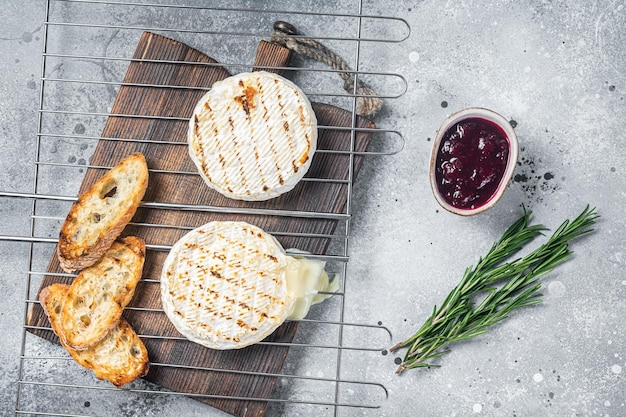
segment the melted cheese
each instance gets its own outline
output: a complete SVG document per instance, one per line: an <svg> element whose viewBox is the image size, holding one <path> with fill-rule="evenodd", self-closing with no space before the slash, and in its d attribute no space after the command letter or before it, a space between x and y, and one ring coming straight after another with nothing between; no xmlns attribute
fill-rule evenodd
<svg viewBox="0 0 626 417"><path fill-rule="evenodd" d="M292 311L287 318L294 319L302 319L307 315L311 306L319 303L330 297L330 293L335 292L339 286L339 279L335 275L331 280L325 269L325 262L312 259L308 259L300 256L288 257L288 264L286 269L287 289L291 297L295 299Z"/></svg>

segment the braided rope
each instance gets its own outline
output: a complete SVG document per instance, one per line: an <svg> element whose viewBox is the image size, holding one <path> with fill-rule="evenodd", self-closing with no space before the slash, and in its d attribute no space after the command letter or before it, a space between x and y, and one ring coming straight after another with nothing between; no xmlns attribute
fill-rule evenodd
<svg viewBox="0 0 626 417"><path fill-rule="evenodd" d="M338 73L344 81L343 88L350 94L354 94L355 74L342 58L324 45L310 38L298 36L299 37L292 37L299 34L293 25L285 22L279 21L274 23L274 36L272 36L271 41L281 45L301 55L314 59L327 65L334 69L342 72ZM383 103L382 99L375 97L376 93L359 79L356 80L357 107L357 115L372 118L381 108Z"/></svg>

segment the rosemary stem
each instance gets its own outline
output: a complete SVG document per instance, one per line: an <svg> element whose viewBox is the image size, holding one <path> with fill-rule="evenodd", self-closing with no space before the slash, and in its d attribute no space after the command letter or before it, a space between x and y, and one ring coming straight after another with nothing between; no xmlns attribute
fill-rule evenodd
<svg viewBox="0 0 626 417"><path fill-rule="evenodd" d="M540 285L539 279L572 256L572 252L568 247L568 241L592 231L591 227L599 216L588 205L573 221L565 220L544 243L524 257L505 262L529 242L546 230L542 224L529 225L531 212L524 209L524 214L506 230L501 238L490 249L485 257L479 259L475 267L467 268L460 282L448 295L438 310L436 306L430 316L415 334L391 348L391 352L408 347L403 361L397 369L398 374L408 369L420 367L436 366L426 362L437 358L448 352L447 345L454 342L469 339L487 332L490 327L508 317L514 310L541 302ZM481 302L476 306L473 299L483 297ZM492 285L501 284L498 289Z"/></svg>

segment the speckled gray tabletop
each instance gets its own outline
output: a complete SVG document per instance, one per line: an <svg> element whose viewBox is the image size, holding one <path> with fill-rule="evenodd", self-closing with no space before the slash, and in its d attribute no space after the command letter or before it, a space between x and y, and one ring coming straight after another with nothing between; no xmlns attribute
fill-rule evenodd
<svg viewBox="0 0 626 417"><path fill-rule="evenodd" d="M624 0L574 1L424 0L413 2L362 2L363 14L404 18L411 30L406 41L385 43L363 42L358 69L402 76L373 77L372 85L384 94L401 96L387 99L375 120L379 128L403 133L403 150L391 155L368 155L353 189L344 321L380 325L390 330L391 338L370 329L346 334L348 344L388 347L411 335L461 278L466 267L476 262L522 212L522 205L533 211L533 219L553 230L564 220L575 216L589 203L601 214L595 232L572 243L573 258L543 278L543 303L519 311L484 335L451 346L451 352L437 361L438 368L412 370L397 377L394 353L344 351L342 378L382 384L389 393L386 397L378 385L346 387L342 400L348 403L375 404L377 408L315 406L280 402L271 405L267 415L414 416L626 416L626 215L625 123L626 117L626 12ZM2 1L0 116L0 236L0 294L0 415L13 415L16 409L59 415L138 416L217 416L223 414L190 398L141 392L142 382L133 393L116 390L84 390L68 394L62 389L32 398L29 386L22 387L18 398L18 379L45 380L52 374L75 374L87 381L91 376L72 363L44 359L64 355L62 349L30 335L26 340L28 354L43 357L35 365L20 369L28 268L45 268L45 249L42 265L28 266L29 244L6 238L30 236L31 199L3 196L7 193L32 193L37 146L46 1ZM459 217L442 210L433 198L427 175L433 137L442 121L453 111L476 106L491 108L514 122L521 153L513 179L497 207L475 217ZM72 53L91 42L99 53L115 56L131 54L138 39L119 30L107 37L72 39L70 31L52 40L57 51ZM324 13L358 13L359 2L262 2L236 2L241 8L312 10ZM123 77L124 63L104 67L80 60L75 64L48 68L47 77L86 78L94 74L108 81ZM116 95L112 84L97 92L77 89L62 99L76 109L106 112ZM336 370L313 352L294 354L285 372L316 378L332 377ZM189 26L189 13L169 12L163 21L139 6L123 24ZM87 165L93 146L73 147L61 140L47 150L59 163ZM40 184L46 192L68 196L76 192L82 173L76 168L72 177L49 177ZM408 32L402 22L373 24L363 36L401 38ZM315 388L294 386L283 382L278 396L316 402ZM236 31L260 30L256 18L240 11L224 17ZM225 59L239 53L249 54L248 45L234 41L206 52ZM77 135L99 135L98 126L71 116L67 122ZM110 24L125 19L115 6L98 5L102 20ZM303 19L306 34L330 33L324 19ZM38 231L37 236L54 237L59 225ZM305 90L316 89L303 75L294 74ZM194 43L193 34L182 33L183 41ZM399 139L387 134L393 149Z"/></svg>

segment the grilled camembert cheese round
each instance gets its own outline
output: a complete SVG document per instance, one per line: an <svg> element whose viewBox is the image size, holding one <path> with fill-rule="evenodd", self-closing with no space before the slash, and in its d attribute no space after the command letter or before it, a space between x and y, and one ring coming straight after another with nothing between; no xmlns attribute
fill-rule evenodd
<svg viewBox="0 0 626 417"><path fill-rule="evenodd" d="M161 294L164 311L179 332L189 340L214 349L238 349L258 342L268 336L288 318L300 318L307 314L310 305L319 302L329 296L318 292L335 291L337 279L330 283L321 261L289 256L274 237L257 227L244 222L211 222L188 233L173 246L165 261L161 278Z"/></svg>
<svg viewBox="0 0 626 417"><path fill-rule="evenodd" d="M210 187L230 198L251 201L261 201L276 197L293 189L309 169L317 144L317 120L310 103L305 95L295 84L276 74L259 71L250 73L242 73L215 83L197 104L191 117L188 134L189 152L200 174Z"/></svg>

